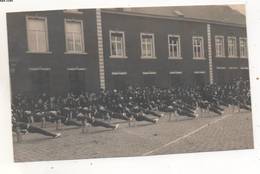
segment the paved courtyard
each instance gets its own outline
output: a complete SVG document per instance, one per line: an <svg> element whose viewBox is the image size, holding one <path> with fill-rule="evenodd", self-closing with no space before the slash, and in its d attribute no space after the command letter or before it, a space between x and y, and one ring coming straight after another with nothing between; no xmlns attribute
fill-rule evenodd
<svg viewBox="0 0 260 174"><path fill-rule="evenodd" d="M151 124L147 122L137 122L135 127L129 127L127 122L117 120L113 122L120 123L119 129L115 130L106 129L101 127L90 127L88 133L82 134L80 128L72 127L66 127L61 131L62 135L60 138L54 139L37 134L28 134L23 136L23 141L17 144L15 135L13 135L14 143L14 158L16 162L55 160L66 160L111 157L138 156L151 155L156 155L181 153L215 151L244 149L249 149L253 148L253 140L251 112L242 111L235 113L226 113L222 116L217 116L212 114L208 114L195 119L187 117L176 117L169 121L167 116L161 118L157 124ZM47 130L56 132L54 124L48 123Z"/></svg>

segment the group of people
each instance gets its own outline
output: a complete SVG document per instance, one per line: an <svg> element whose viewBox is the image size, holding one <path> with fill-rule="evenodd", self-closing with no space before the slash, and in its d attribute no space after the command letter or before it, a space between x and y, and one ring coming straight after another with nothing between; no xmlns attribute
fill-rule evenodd
<svg viewBox="0 0 260 174"><path fill-rule="evenodd" d="M224 85L218 85L214 84L210 85L190 87L179 87L163 89L156 87L131 87L121 90L101 90L95 93L83 93L76 95L69 93L63 96L50 96L44 93L38 96L31 96L15 95L12 99L12 114L13 130L17 133L38 133L55 138L59 137L61 133L52 133L45 130L47 121L56 123L56 129L61 129L62 126L72 125L82 127L83 133L87 126L101 126L106 128L117 129L120 124L111 124L110 120L115 118L128 121L130 126L132 121L146 121L155 124L167 112L171 119L172 115L178 116L197 117L199 113L198 110L207 110L222 116L225 107L234 106L242 109L251 110L249 81L236 80ZM41 128L33 125L36 121L41 121Z"/></svg>

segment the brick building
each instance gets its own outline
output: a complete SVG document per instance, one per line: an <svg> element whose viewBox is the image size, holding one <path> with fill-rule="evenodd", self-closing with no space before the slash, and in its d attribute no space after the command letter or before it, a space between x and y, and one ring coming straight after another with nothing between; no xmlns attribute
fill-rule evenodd
<svg viewBox="0 0 260 174"><path fill-rule="evenodd" d="M227 6L194 6L192 7L129 8L115 9L87 9L8 13L7 17L8 36L11 84L13 93L29 93L48 92L52 94L63 93L69 91L95 91L101 88L111 89L116 88L123 88L129 85L148 86L154 85L165 88L173 86L214 83L224 83L240 77L248 80L248 61L245 16Z"/></svg>

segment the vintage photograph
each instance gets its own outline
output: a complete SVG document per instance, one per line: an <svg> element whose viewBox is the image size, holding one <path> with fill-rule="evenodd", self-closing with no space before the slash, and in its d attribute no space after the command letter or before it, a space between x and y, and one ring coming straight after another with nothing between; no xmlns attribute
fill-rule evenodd
<svg viewBox="0 0 260 174"><path fill-rule="evenodd" d="M7 23L11 89L12 131L14 158L15 162L45 161L158 155L248 149L254 148L253 138L247 40L245 5L210 5L212 6L180 6L90 9L72 9L41 11L11 12L7 13Z"/></svg>

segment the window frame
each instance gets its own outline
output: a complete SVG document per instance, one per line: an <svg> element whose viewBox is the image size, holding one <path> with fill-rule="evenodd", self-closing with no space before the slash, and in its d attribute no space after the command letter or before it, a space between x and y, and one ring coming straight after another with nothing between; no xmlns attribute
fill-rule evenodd
<svg viewBox="0 0 260 174"><path fill-rule="evenodd" d="M180 35L172 34L168 34L168 57L169 55L168 59L182 59L181 50L181 40ZM170 44L170 39L171 37L175 37L178 38L177 56L171 56L170 47L174 45L172 44Z"/></svg>
<svg viewBox="0 0 260 174"><path fill-rule="evenodd" d="M226 57L225 50L225 37L222 35L215 35L215 56L218 58L225 58ZM218 54L219 52L217 49L217 39L220 38L222 39L222 43L221 41L223 51L222 54Z"/></svg>
<svg viewBox="0 0 260 174"><path fill-rule="evenodd" d="M64 20L64 24L65 40L65 52L63 53L68 54L87 54L85 46L85 40L84 31L83 20L78 19L74 19L66 18ZM68 51L67 44L67 38L66 34L67 34L66 24L70 22L73 22L80 23L81 31L81 36L82 44L81 42L82 50L83 51L77 51L76 52L75 47L73 51ZM73 43L74 45L74 41L73 39Z"/></svg>
<svg viewBox="0 0 260 174"><path fill-rule="evenodd" d="M248 48L247 41L247 37L239 37L239 50L240 58L248 58ZM241 52L241 40L245 40L245 47L246 55L243 55L242 57Z"/></svg>
<svg viewBox="0 0 260 174"><path fill-rule="evenodd" d="M51 53L49 49L49 41L48 26L47 17L45 16L31 16L27 15L26 18L26 26L27 42L27 49L26 53L32 53L47 54ZM44 24L45 28L44 26L45 31L46 51L32 50L30 49L29 42L29 20L44 20Z"/></svg>
<svg viewBox="0 0 260 174"><path fill-rule="evenodd" d="M202 36L192 36L192 45L193 59L198 60L205 60L206 59L205 56L204 41L204 37ZM201 39L202 43L201 42L201 47L202 53L201 54L202 56L201 57L197 57L195 56L194 47L194 39Z"/></svg>
<svg viewBox="0 0 260 174"><path fill-rule="evenodd" d="M142 33L144 32L140 33L140 40L141 46L140 44L141 50L141 59L156 59L155 50L155 38L154 33ZM152 36L152 48L151 52L152 50L152 55L150 56L143 56L143 49L142 45L143 45L142 37L146 35L151 36Z"/></svg>
<svg viewBox="0 0 260 174"><path fill-rule="evenodd" d="M125 37L125 33L124 31L110 30L109 33L110 51L110 58L127 58L126 53ZM112 34L115 33L122 34L122 40L123 38L122 43L122 54L124 55L112 55Z"/></svg>
<svg viewBox="0 0 260 174"><path fill-rule="evenodd" d="M236 36L229 36L227 37L228 49L228 57L231 58L238 58L237 44L237 40ZM231 39L235 39L235 48L234 46L235 50L235 55L230 55L230 48L229 50L230 46L229 41Z"/></svg>

